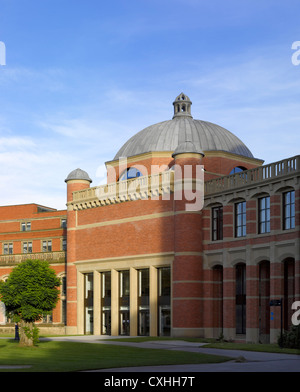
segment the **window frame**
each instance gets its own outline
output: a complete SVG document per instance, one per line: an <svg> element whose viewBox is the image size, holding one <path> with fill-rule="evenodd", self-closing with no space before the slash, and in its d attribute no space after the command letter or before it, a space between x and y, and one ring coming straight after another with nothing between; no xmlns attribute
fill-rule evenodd
<svg viewBox="0 0 300 392"><path fill-rule="evenodd" d="M21 222L21 231L24 232L31 231L31 221L25 221Z"/></svg>
<svg viewBox="0 0 300 392"><path fill-rule="evenodd" d="M33 252L33 246L32 241L23 241L22 244L22 253L25 254L32 254ZM25 250L26 247L26 252Z"/></svg>
<svg viewBox="0 0 300 392"><path fill-rule="evenodd" d="M270 196L268 195L269 196L264 196L259 198L258 201L258 234L267 234L271 232L271 208ZM264 200L264 206L261 205ZM264 215L262 220L262 214Z"/></svg>
<svg viewBox="0 0 300 392"><path fill-rule="evenodd" d="M288 230L295 229L295 205L296 207L295 198L295 190L288 190L282 194L282 226L283 230ZM287 206L289 211L289 216L287 216ZM287 220L289 222L289 226L288 228L286 224ZM285 200L289 194L289 201Z"/></svg>
<svg viewBox="0 0 300 392"><path fill-rule="evenodd" d="M53 242L52 244L52 239L45 239L41 240L41 251L44 253L52 252ZM46 250L44 250L44 243L46 243ZM49 247L49 242L50 244L50 250Z"/></svg>
<svg viewBox="0 0 300 392"><path fill-rule="evenodd" d="M216 206L211 208L211 221L212 219L211 226L211 235L212 241L216 241L223 240L223 206ZM214 214L216 211L217 215L215 217Z"/></svg>
<svg viewBox="0 0 300 392"><path fill-rule="evenodd" d="M246 225L247 223L247 219L246 212L247 210L246 205L246 201L242 201L235 203L235 229L234 227L235 234L235 238L239 238L246 237L247 233ZM238 211L240 204L241 206L241 212ZM239 224L239 217L241 217L241 224ZM241 234L239 234L239 229L241 229Z"/></svg>
<svg viewBox="0 0 300 392"><path fill-rule="evenodd" d="M13 242L5 242L3 243L2 254L5 255L12 255L13 253Z"/></svg>

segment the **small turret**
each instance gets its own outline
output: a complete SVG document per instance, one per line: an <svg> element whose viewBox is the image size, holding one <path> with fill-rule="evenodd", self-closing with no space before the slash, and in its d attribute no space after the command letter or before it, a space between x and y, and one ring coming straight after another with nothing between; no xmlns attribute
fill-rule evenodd
<svg viewBox="0 0 300 392"><path fill-rule="evenodd" d="M72 195L74 191L76 191L84 189L89 188L92 181L89 176L88 173L79 168L72 171L65 180L67 184L67 202L68 202L72 201L73 197Z"/></svg>

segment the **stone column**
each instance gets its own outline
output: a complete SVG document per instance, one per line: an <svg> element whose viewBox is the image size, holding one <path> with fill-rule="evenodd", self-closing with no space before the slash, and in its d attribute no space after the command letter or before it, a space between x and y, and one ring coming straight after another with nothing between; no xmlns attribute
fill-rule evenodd
<svg viewBox="0 0 300 392"><path fill-rule="evenodd" d="M98 271L94 271L94 282L93 303L93 308L94 328L94 335L100 335L101 333L101 278L100 280L101 275Z"/></svg>
<svg viewBox="0 0 300 392"><path fill-rule="evenodd" d="M235 318L236 300L236 275L235 268L230 266L225 266L224 264L223 271L223 332L225 340L231 340L235 339L236 331L235 323L236 317Z"/></svg>
<svg viewBox="0 0 300 392"><path fill-rule="evenodd" d="M246 268L246 342L253 343L259 343L259 265L248 265L247 263Z"/></svg>
<svg viewBox="0 0 300 392"><path fill-rule="evenodd" d="M77 294L76 313L77 317L76 322L77 327L76 330L78 334L84 334L84 311L85 313L84 304L84 274L77 272ZM70 305L70 300L69 303Z"/></svg>
<svg viewBox="0 0 300 392"><path fill-rule="evenodd" d="M157 336L158 332L157 330L158 316L158 272L156 267L150 266L149 274L150 282L150 296L149 300L150 314L150 336Z"/></svg>
<svg viewBox="0 0 300 392"><path fill-rule="evenodd" d="M279 262L272 262L271 260L270 267L270 301L277 299L283 299L284 295L284 267L283 263ZM277 343L278 337L280 336L281 328L281 306L270 306L270 343Z"/></svg>

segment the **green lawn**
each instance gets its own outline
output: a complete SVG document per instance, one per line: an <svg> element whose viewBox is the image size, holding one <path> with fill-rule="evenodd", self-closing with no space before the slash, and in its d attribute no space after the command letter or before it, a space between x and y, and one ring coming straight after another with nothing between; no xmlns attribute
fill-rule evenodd
<svg viewBox="0 0 300 392"><path fill-rule="evenodd" d="M31 368L21 369L0 369L5 372L13 371L34 372L64 372L121 367L152 365L217 363L229 360L231 358L189 352L136 348L103 344L81 343L50 341L41 341L37 347L20 347L18 342L16 342L12 339L0 339L0 366L5 365L31 365Z"/></svg>

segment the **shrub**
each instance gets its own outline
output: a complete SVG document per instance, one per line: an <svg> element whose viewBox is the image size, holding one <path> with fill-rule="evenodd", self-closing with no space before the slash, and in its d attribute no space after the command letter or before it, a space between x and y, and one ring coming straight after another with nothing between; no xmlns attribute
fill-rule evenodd
<svg viewBox="0 0 300 392"><path fill-rule="evenodd" d="M300 324L297 326L293 325L289 331L284 331L281 338L281 335L278 340L278 343L280 347L289 348L293 348L300 349Z"/></svg>

